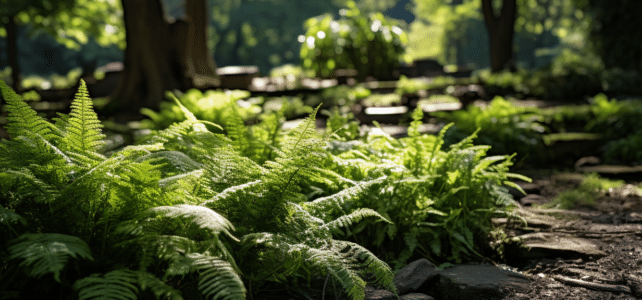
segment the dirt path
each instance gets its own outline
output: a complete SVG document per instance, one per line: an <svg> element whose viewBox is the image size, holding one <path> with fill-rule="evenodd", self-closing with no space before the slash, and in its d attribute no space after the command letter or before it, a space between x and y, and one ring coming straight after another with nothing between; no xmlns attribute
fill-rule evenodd
<svg viewBox="0 0 642 300"><path fill-rule="evenodd" d="M529 227L524 228L513 222L506 224L509 237L521 237L525 245L533 246L529 250L517 247L508 247L506 255L508 265L513 266L533 280L530 289L525 293L513 293L505 299L642 299L642 196L634 189L640 182L630 182L623 187L613 189L598 198L594 205L578 205L571 210L557 209L544 209L532 207L548 202L562 192L579 186L581 178L578 174L529 174L535 179L533 184L523 184L530 194L519 201L525 205L520 211L530 222Z"/></svg>

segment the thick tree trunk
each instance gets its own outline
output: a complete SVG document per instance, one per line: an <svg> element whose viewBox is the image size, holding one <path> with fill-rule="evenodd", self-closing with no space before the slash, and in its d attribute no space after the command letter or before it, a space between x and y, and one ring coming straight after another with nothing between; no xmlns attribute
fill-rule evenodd
<svg viewBox="0 0 642 300"><path fill-rule="evenodd" d="M12 16L7 18L8 22L4 25L7 32L7 38L6 36L7 46L7 58L10 66L12 70L11 74L12 82L12 87L17 93L21 88L21 75L18 58L18 48L17 41L18 29L17 25L15 21L15 17Z"/></svg>
<svg viewBox="0 0 642 300"><path fill-rule="evenodd" d="M489 44L491 67L492 72L497 72L507 68L512 67L513 61L513 48L514 26L516 15L516 0L503 0L501 10L498 16L494 12L492 4L493 0L482 0L482 9L486 26L489 36Z"/></svg>
<svg viewBox="0 0 642 300"><path fill-rule="evenodd" d="M208 23L209 17L208 13L209 9L206 1L202 0L186 0L186 7L187 20L189 24L187 35L186 52L186 58L188 74L196 76L204 76L212 79L216 77L216 67L212 56L207 46L208 30Z"/></svg>
<svg viewBox="0 0 642 300"><path fill-rule="evenodd" d="M160 0L122 0L125 24L127 47L125 51L124 69L119 86L106 109L106 113L111 114L123 113L136 114L140 108L159 109L159 104L164 98L165 91L177 89L184 90L190 87L190 80L187 76L187 71L184 52L185 40L179 37L186 34L187 26L179 22L172 24L167 23L164 18Z"/></svg>

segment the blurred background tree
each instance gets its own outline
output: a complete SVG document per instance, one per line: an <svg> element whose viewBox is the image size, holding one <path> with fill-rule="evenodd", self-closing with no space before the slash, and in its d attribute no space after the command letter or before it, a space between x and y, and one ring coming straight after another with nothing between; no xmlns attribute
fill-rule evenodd
<svg viewBox="0 0 642 300"><path fill-rule="evenodd" d="M114 44L124 46L124 32L119 30L122 26L122 12L113 0L0 0L0 20L2 24L0 35L6 38L6 58L12 70L11 75L12 87L17 91L21 89L21 68L18 56L23 49L19 49L18 36L27 32L32 36L45 33L54 38L56 42L70 49L80 49L80 46L89 42L89 36L93 37L94 41L103 46ZM22 26L26 27L24 31Z"/></svg>

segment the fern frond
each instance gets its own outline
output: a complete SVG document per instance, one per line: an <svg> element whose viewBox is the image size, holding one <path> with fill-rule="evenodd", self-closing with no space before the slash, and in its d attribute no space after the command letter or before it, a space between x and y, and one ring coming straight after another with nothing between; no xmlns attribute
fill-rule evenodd
<svg viewBox="0 0 642 300"><path fill-rule="evenodd" d="M46 140L50 141L60 136L58 130L50 123L43 118L37 115L36 111L34 110L2 80L0 80L0 91L7 104L7 108L8 114L7 119L8 123L4 126L11 138L14 138L20 135L32 133L42 135Z"/></svg>
<svg viewBox="0 0 642 300"><path fill-rule="evenodd" d="M358 184L332 195L316 199L311 202L303 203L302 205L306 210L310 211L312 215L319 217L327 222L330 222L335 214L346 215L350 202L362 196L364 192L372 186L383 182L388 178L384 176L377 179L359 182Z"/></svg>
<svg viewBox="0 0 642 300"><path fill-rule="evenodd" d="M206 207L192 205L183 204L179 205L157 207L149 209L147 213L162 215L169 218L178 217L190 219L201 229L205 229L216 235L220 234L222 232L233 238L233 235L229 232L234 230L234 226L225 218L216 212Z"/></svg>
<svg viewBox="0 0 642 300"><path fill-rule="evenodd" d="M79 300L91 299L110 300L136 300L140 289L135 284L140 280L136 272L128 269L119 269L103 274L93 274L90 276L77 280L73 285L73 287L78 293Z"/></svg>
<svg viewBox="0 0 642 300"><path fill-rule="evenodd" d="M177 151L163 151L148 154L143 156L136 159L137 162L147 161L149 160L154 161L153 164L162 164L162 167L159 169L165 174L173 174L190 172L202 168L203 166L202 164L194 160L185 154L181 152Z"/></svg>
<svg viewBox="0 0 642 300"><path fill-rule="evenodd" d="M103 140L105 136L102 132L103 125L99 121L97 116L93 109L93 104L88 94L85 82L81 78L79 87L71 106L71 111L68 119L66 120L67 126L65 127L66 135L63 140L63 144L66 142L72 151L88 156L92 158L105 159L97 151L103 146L104 142Z"/></svg>
<svg viewBox="0 0 642 300"><path fill-rule="evenodd" d="M40 233L36 234L26 233L17 238L15 244L9 246L10 259L22 259L20 265L29 271L29 276L38 278L48 273L52 273L56 281L61 282L60 276L60 272L65 268L70 257L93 260L89 247L83 240L78 237L54 233Z"/></svg>
<svg viewBox="0 0 642 300"><path fill-rule="evenodd" d="M374 210L366 208L361 208L349 213L351 214L344 215L336 219L321 226L321 228L326 228L333 232L341 232L342 234L341 228L350 226L351 224L357 223L366 218L372 217L385 222L392 224L393 223L386 219Z"/></svg>
<svg viewBox="0 0 642 300"><path fill-rule="evenodd" d="M35 196L34 200L37 202L46 203L50 203L60 195L60 192L53 186L36 177L30 170L24 168L19 170L8 170L4 172L7 174L14 175L10 179L18 184L17 190L21 192L21 196Z"/></svg>
<svg viewBox="0 0 642 300"><path fill-rule="evenodd" d="M179 300L183 300L181 292L164 283L163 281L154 275L148 272L142 271L136 271L137 281L139 285L141 290L149 290L155 295L156 299Z"/></svg>
<svg viewBox="0 0 642 300"><path fill-rule="evenodd" d="M241 279L235 271L230 263L215 257L194 253L189 255L193 259L193 264L200 276L198 287L201 292L208 298L217 299L231 300L235 299L244 300L246 292L245 288Z"/></svg>
<svg viewBox="0 0 642 300"><path fill-rule="evenodd" d="M232 139L234 149L241 154L248 148L249 144L247 133L247 129L237 109L236 108L235 103L231 103L230 108L231 112L227 119L226 125L227 135Z"/></svg>
<svg viewBox="0 0 642 300"><path fill-rule="evenodd" d="M315 121L316 115L321 105L318 105L314 110L301 124L294 128L289 138L286 139L283 149L283 152L288 153L295 153L301 151L302 142L308 140L312 140L316 135L316 125Z"/></svg>

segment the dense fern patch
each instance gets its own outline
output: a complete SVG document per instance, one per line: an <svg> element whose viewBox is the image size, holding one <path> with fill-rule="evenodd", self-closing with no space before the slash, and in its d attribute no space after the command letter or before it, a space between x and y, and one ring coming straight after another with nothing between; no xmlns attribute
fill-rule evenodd
<svg viewBox="0 0 642 300"><path fill-rule="evenodd" d="M141 144L103 154L104 134L82 82L69 115L60 115L53 124L41 118L2 82L0 88L10 110L8 129L11 139L0 142L0 232L3 246L0 291L6 297L23 298L44 297L53 293L80 299L110 298L237 299L288 289L297 293L311 293L322 282L341 288L322 292L362 299L367 282L395 291L390 263L398 267L411 258L423 256L436 262L457 261L481 255L491 229L490 218L498 215L509 216L513 200L503 186L510 185L511 156L485 156L489 146L473 146L473 136L442 150L444 130L439 136L419 135L421 112L416 110L409 137L397 140L379 132L366 133L336 110L330 114L329 129L325 137L317 134L314 121L318 108L294 130L283 131L279 112L263 115L261 123L247 128L240 112L231 105L224 120L226 135L209 131L220 126L208 121L200 121L180 100L174 99L185 119L147 137Z"/></svg>

